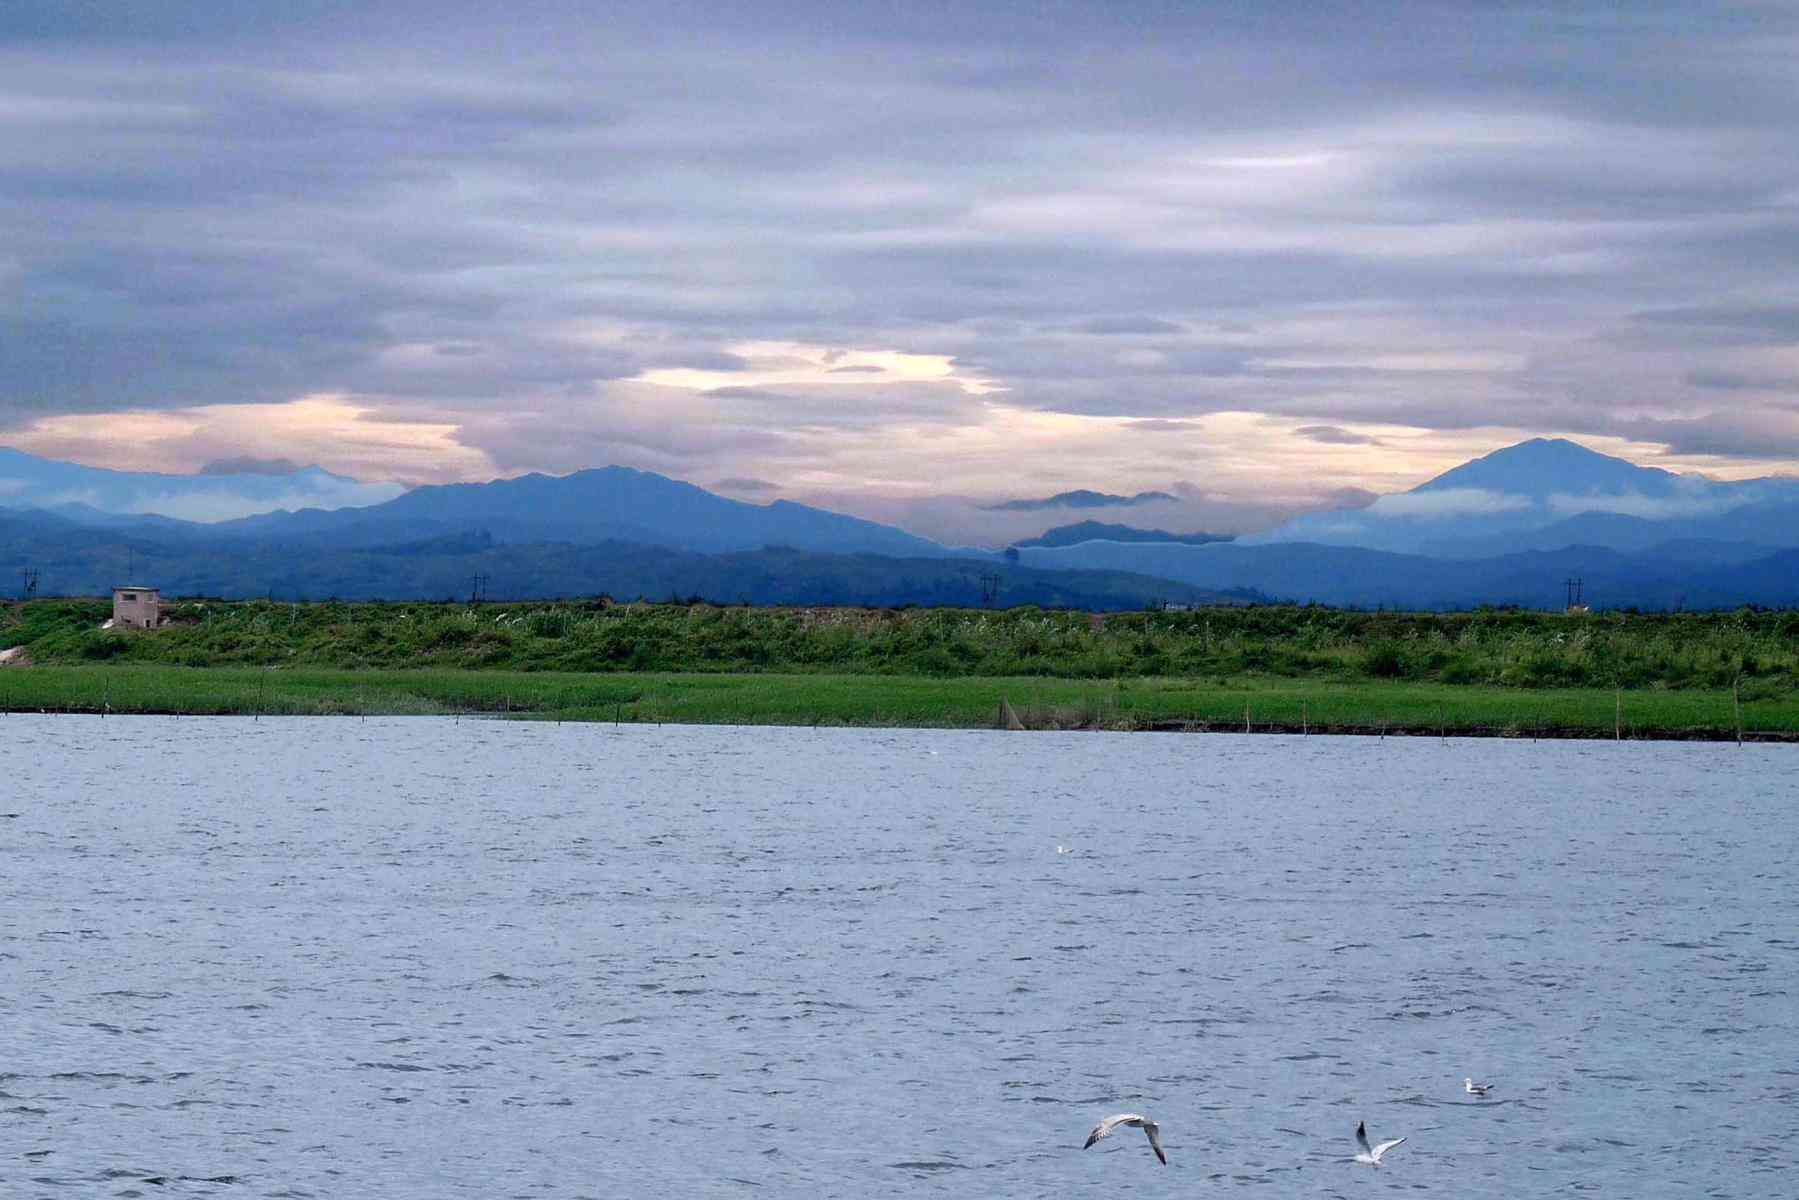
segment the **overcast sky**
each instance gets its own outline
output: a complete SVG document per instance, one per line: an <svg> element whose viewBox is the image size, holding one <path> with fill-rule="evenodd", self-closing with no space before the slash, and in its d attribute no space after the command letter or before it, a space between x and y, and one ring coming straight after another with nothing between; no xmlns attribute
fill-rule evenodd
<svg viewBox="0 0 1799 1200"><path fill-rule="evenodd" d="M1653 465L1737 477L1799 468L1799 12L1793 5L1406 3L721 3L15 0L0 6L0 444L101 466L186 471L238 455L312 462L359 478L435 482L626 463L752 499L809 498L951 537L976 502L1077 488L1175 491L1186 526L1246 529L1277 515L1410 486L1462 460L1531 435L1561 435Z"/></svg>

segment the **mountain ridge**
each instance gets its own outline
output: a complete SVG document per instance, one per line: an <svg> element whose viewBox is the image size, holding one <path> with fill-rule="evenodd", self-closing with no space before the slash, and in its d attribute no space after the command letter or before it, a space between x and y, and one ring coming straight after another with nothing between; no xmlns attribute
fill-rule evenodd
<svg viewBox="0 0 1799 1200"><path fill-rule="evenodd" d="M1074 545L1086 541L1154 542L1188 544L1202 544L1233 540L1229 535L1216 535L1202 532L1181 535L1158 529L1143 529L1125 525L1089 520L1052 528L1037 536L1012 543L1018 549Z"/></svg>
<svg viewBox="0 0 1799 1200"><path fill-rule="evenodd" d="M367 483L311 465L284 473L254 472L182 474L120 471L36 456L12 447L0 446L0 498L9 506L24 506L48 510L63 509L80 519L88 510L107 523L138 516L156 516L202 524L312 500L342 506L376 503L393 498L404 490L397 484Z"/></svg>
<svg viewBox="0 0 1799 1200"><path fill-rule="evenodd" d="M1173 502L1179 498L1167 492L1145 491L1128 496L1083 489L1074 489L1043 498L1029 498L1012 500L984 506L985 511L1000 512L1029 512L1060 508L1089 509L1111 507L1132 507L1160 501Z"/></svg>
<svg viewBox="0 0 1799 1200"><path fill-rule="evenodd" d="M895 527L786 500L760 504L727 498L690 483L655 473L617 465L554 476L536 472L494 481L421 486L384 503L359 509L264 514L224 524L222 531L234 537L288 538L346 546L429 537L479 525L501 542L572 542L627 541L716 554L780 544L825 553L875 553L899 556L956 557L961 553Z"/></svg>
<svg viewBox="0 0 1799 1200"><path fill-rule="evenodd" d="M1465 559L1591 542L1631 551L1682 538L1757 543L1775 547L1799 545L1799 479L1779 475L1740 481L1721 481L1643 466L1558 438L1533 438L1460 464L1405 492L1383 495L1365 507L1304 514L1277 527L1238 539L1244 545L1311 543Z"/></svg>

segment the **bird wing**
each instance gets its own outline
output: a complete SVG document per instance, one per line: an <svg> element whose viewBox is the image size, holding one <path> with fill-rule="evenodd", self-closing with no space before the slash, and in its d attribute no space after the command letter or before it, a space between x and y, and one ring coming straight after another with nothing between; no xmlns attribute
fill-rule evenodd
<svg viewBox="0 0 1799 1200"><path fill-rule="evenodd" d="M1145 1118L1136 1113L1121 1113L1104 1118L1094 1126L1082 1148L1089 1148L1096 1142L1111 1135L1119 1127L1125 1125L1141 1125L1147 1123Z"/></svg>
<svg viewBox="0 0 1799 1200"><path fill-rule="evenodd" d="M1159 1127L1155 1122L1145 1121L1141 1124L1147 1136L1152 1149L1161 1163L1166 1166L1167 1159L1159 1140Z"/></svg>
<svg viewBox="0 0 1799 1200"><path fill-rule="evenodd" d="M1385 1141L1375 1146L1371 1152L1372 1157L1377 1161L1388 1151L1406 1141L1405 1136L1395 1139Z"/></svg>
<svg viewBox="0 0 1799 1200"><path fill-rule="evenodd" d="M1358 1145L1366 1152L1372 1153L1368 1139L1365 1130L1365 1122L1359 1122L1355 1134Z"/></svg>

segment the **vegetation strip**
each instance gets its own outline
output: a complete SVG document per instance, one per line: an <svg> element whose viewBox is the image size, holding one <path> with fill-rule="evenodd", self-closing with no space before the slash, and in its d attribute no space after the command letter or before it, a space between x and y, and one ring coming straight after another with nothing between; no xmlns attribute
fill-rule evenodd
<svg viewBox="0 0 1799 1200"><path fill-rule="evenodd" d="M1005 699L1027 729L1188 730L1192 731L1722 739L1737 737L1736 705L1729 690L1508 689L1407 682L1309 683L1287 680L1162 678L1109 680L796 674L573 673L490 670L339 670L312 668L189 668L127 664L0 669L0 708L10 712L321 715L458 714L586 721L954 728L994 728ZM1741 703L1744 740L1799 740L1799 701L1790 696Z"/></svg>
<svg viewBox="0 0 1799 1200"><path fill-rule="evenodd" d="M1368 613L1305 607L1234 607L1102 615L1053 610L745 608L701 604L372 604L182 601L167 606L164 626L151 632L100 628L112 612L105 600L47 600L0 607L0 706L13 711L213 713L472 713L594 720L948 727L993 727L1005 698L1028 728L1239 729L1305 732L1482 733L1512 736L1724 737L1749 736L1785 737L1799 731L1799 612L1566 615L1500 610L1453 614Z"/></svg>
<svg viewBox="0 0 1799 1200"><path fill-rule="evenodd" d="M1341 682L1402 681L1523 688L1741 688L1746 700L1792 695L1799 680L1799 611L1566 615L1512 609L1442 614L1362 612L1293 606L1219 607L1188 611L1097 614L1032 608L972 609L749 608L702 604L521 603L469 605L434 603L315 603L184 601L165 606L165 626L150 634L99 628L111 615L110 601L38 601L0 608L0 650L19 647L37 664L108 662L194 666L272 665L345 668L432 667L587 672L750 672L1106 679L1140 677L1220 678L1263 677Z"/></svg>

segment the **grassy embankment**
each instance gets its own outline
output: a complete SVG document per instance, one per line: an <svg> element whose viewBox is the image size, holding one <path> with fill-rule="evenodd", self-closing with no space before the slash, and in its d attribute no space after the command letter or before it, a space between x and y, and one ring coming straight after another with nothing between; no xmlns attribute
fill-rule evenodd
<svg viewBox="0 0 1799 1200"><path fill-rule="evenodd" d="M0 612L0 648L22 645L36 666L0 669L0 708L12 710L214 713L504 713L572 719L969 727L991 725L1004 696L1031 727L1220 728L1482 732L1517 735L1734 736L1739 716L1749 734L1799 734L1799 613L1559 616L1539 613L1373 614L1293 607L1109 616L1037 611L744 609L650 604L601 610L576 604L503 605L192 603L173 607L171 626L148 635L98 631L108 605L84 601L41 601Z"/></svg>

